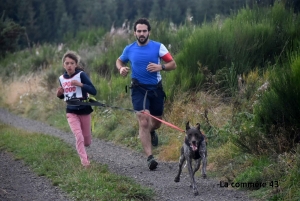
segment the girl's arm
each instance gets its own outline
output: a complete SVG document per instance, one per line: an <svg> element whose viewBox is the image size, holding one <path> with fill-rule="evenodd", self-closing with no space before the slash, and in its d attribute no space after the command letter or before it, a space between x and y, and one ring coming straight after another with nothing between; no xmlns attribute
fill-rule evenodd
<svg viewBox="0 0 300 201"><path fill-rule="evenodd" d="M82 84L82 89L83 89L88 93L92 95L96 95L97 93L97 91L90 79L85 72L82 72L80 75L81 81L83 85Z"/></svg>

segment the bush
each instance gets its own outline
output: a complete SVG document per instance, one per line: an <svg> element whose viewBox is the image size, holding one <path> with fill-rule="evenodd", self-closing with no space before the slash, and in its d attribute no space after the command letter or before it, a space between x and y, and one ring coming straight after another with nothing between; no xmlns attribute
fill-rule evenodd
<svg viewBox="0 0 300 201"><path fill-rule="evenodd" d="M300 128L299 115L300 117L300 89L299 85L300 69L300 57L295 56L290 58L290 62L281 68L275 68L271 74L269 79L270 85L266 92L256 95L259 95L254 103L253 110L253 114L245 112L238 113L235 117L236 120L234 125L238 131L238 134L235 139L235 144L247 152L253 154L267 154L268 152L277 153L281 153L289 151L294 147L296 142L298 142L300 138L299 134Z"/></svg>

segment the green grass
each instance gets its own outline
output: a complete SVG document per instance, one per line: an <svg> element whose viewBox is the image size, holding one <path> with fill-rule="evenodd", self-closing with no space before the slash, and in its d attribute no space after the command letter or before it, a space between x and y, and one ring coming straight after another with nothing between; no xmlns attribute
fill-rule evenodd
<svg viewBox="0 0 300 201"><path fill-rule="evenodd" d="M0 150L4 150L13 153L15 160L23 160L35 172L40 176L44 176L51 180L52 184L59 187L71 197L81 200L152 200L154 193L151 189L145 188L137 184L129 178L111 173L108 170L107 166L92 161L90 169L86 169L81 166L76 150L58 138L36 133L29 133L10 127L6 125L0 124Z"/></svg>

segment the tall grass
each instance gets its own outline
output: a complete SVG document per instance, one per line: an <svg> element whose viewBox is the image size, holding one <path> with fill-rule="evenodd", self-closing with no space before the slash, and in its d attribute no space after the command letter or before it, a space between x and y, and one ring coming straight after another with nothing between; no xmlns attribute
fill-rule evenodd
<svg viewBox="0 0 300 201"><path fill-rule="evenodd" d="M115 63L117 59L122 53L124 47L130 43L128 39L132 37L128 33L124 33L121 35L112 35L108 33L109 34L106 34L102 43L100 46L101 50L101 54L94 54L94 56L89 62L90 67L92 68L94 72L98 74L98 76L104 77L110 79L110 77L114 74L118 73L117 69L116 68Z"/></svg>
<svg viewBox="0 0 300 201"><path fill-rule="evenodd" d="M300 174L299 170L300 164L300 146L298 145L291 154L287 154L283 155L281 162L284 166L285 170L290 173L288 174L283 176L283 181L281 185L283 188L279 195L275 195L274 198L278 197L277 201L278 200L282 199L283 200L299 200L300 196L300 192L299 192L298 188L300 184ZM286 164L290 164L287 167Z"/></svg>
<svg viewBox="0 0 300 201"><path fill-rule="evenodd" d="M277 3L271 8L256 8L256 10L252 10L248 8L243 9L223 22L217 21L213 24L205 24L199 28L197 28L184 44L181 51L175 56L179 67L174 73L173 78L173 82L177 81L184 91L195 88L203 83L203 77L200 72L197 63L201 63L202 66L206 66L214 75L220 69L235 66L236 70L236 74L245 74L256 68L265 68L270 64L274 64L278 62L284 63L286 56L283 52L290 51L294 48L295 41L299 41L299 30L294 26L300 23L299 17L294 15L293 12L286 10L282 4Z"/></svg>
<svg viewBox="0 0 300 201"><path fill-rule="evenodd" d="M1 71L1 77L7 80L7 78L15 76L19 76L27 74L44 70L56 63L59 57L59 51L57 45L45 44L39 46L35 46L30 49L27 49L19 52L13 53L8 54L0 63Z"/></svg>
<svg viewBox="0 0 300 201"><path fill-rule="evenodd" d="M177 85L182 87L181 88L185 91L189 89L197 88L201 84L203 80L203 76L200 72L198 62L205 66L209 63L213 63L213 62L218 60L218 54L219 56L218 47L219 40L217 31L212 27L207 25L200 28L197 28L191 36L186 41L180 52L176 56L176 60L178 67L175 72L173 77L173 81L177 81ZM218 67L214 65L208 66L210 70Z"/></svg>
<svg viewBox="0 0 300 201"><path fill-rule="evenodd" d="M255 105L254 111L255 117L255 121L257 126L265 128L268 136L267 138L271 140L276 138L280 141L273 143L278 144L276 150L280 153L290 150L294 145L296 139L300 138L299 134L299 128L300 124L298 119L300 110L299 94L300 94L299 82L299 78L300 58L296 56L290 63L285 66L281 68L276 68L271 75L270 81L271 89L263 95L259 101L259 103Z"/></svg>
<svg viewBox="0 0 300 201"><path fill-rule="evenodd" d="M83 44L89 46L93 46L97 45L102 42L102 37L106 34L106 30L104 28L100 27L101 28L91 28L87 30L77 32L75 37L69 36L71 35L66 35L64 39L64 42L71 45L70 48L73 49L79 49L75 47L79 47L76 45Z"/></svg>
<svg viewBox="0 0 300 201"><path fill-rule="evenodd" d="M245 152L256 155L267 154L278 154L289 151L295 147L295 143L299 141L299 122L298 118L300 109L299 106L299 98L300 90L298 85L299 81L299 72L300 65L298 53L295 53L290 56L290 62L280 67L273 67L273 69L269 71L268 82L265 82L266 88L253 91L247 94L248 103L233 116L235 120L233 125L237 131L238 135L233 138L235 143ZM252 88L253 82L248 85ZM249 76L248 82L251 82Z"/></svg>

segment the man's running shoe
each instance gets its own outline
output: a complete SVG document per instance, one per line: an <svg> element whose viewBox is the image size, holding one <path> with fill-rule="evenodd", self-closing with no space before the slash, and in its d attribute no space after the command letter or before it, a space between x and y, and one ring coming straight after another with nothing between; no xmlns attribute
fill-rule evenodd
<svg viewBox="0 0 300 201"><path fill-rule="evenodd" d="M151 171L156 169L158 164L152 155L150 156L149 156L147 160L148 166Z"/></svg>

